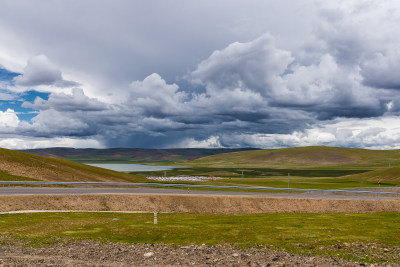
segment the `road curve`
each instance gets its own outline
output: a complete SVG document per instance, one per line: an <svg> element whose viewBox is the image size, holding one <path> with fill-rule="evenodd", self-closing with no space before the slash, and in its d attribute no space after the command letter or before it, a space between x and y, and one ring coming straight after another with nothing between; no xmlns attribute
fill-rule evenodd
<svg viewBox="0 0 400 267"><path fill-rule="evenodd" d="M294 198L306 198L341 199L398 199L394 197L390 197L374 195L363 196L357 195L324 194L311 193L275 193L259 192L211 191L201 190L173 189L151 188L147 188L143 187L139 188L104 187L75 187L71 188L59 187L0 187L0 195L49 195L60 194L64 195L85 194L154 194L158 195L165 194L190 195L237 196L277 197Z"/></svg>

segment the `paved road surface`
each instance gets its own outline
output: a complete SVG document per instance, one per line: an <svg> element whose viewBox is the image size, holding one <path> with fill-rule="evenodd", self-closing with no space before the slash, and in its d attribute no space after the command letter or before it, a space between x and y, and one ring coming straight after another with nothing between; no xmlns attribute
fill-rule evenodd
<svg viewBox="0 0 400 267"><path fill-rule="evenodd" d="M204 190L200 191L196 191L192 189L188 192L187 187L185 190L177 189L146 188L124 188L110 187L106 188L92 187L79 187L75 188L55 187L0 187L0 195L30 195L53 194L158 194L156 195L163 194L196 195L218 195L241 196L279 197L302 198L313 198L336 199L395 199L397 198L386 197L382 197L375 195L366 196L350 195L305 193L279 193L247 192L221 191L208 191Z"/></svg>

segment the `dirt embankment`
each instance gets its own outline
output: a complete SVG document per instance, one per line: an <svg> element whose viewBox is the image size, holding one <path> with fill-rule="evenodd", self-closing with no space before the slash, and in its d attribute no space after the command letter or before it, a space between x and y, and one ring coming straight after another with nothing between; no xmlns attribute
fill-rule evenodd
<svg viewBox="0 0 400 267"><path fill-rule="evenodd" d="M290 212L313 213L338 213L342 212L355 213L394 212L400 212L400 200L361 200L339 199L303 199L271 197L225 196L201 196L163 195L142 195L138 194L132 195L123 194L93 195L34 195L0 196L0 211L37 210L76 210L99 211L131 211L162 212L190 212L224 214L240 214Z"/></svg>

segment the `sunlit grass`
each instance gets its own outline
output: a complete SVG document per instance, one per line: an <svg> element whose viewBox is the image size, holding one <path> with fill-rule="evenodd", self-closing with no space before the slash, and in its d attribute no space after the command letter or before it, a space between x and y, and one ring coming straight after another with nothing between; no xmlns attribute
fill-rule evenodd
<svg viewBox="0 0 400 267"><path fill-rule="evenodd" d="M386 254L360 253L358 248L361 244L366 250L370 248L377 252L385 248L390 250L386 255L392 255L400 245L400 213L354 214L298 214L294 213L286 214L278 213L250 215L212 215L190 214L158 214L158 225L153 225L153 214L93 213L40 213L38 214L16 214L0 215L0 235L5 235L24 240L34 244L48 243L56 239L68 240L73 239L88 239L106 241L136 243L171 243L176 245L199 244L205 243L209 245L222 244L229 244L242 247L253 247L266 246L276 249L285 249L296 253L318 255L333 255L345 258L366 261L383 261Z"/></svg>

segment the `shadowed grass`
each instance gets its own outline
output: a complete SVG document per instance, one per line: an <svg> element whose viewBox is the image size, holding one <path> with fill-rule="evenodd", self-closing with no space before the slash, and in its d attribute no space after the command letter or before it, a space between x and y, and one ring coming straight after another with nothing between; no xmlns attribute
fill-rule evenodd
<svg viewBox="0 0 400 267"><path fill-rule="evenodd" d="M39 180L31 178L20 176L13 175L3 172L0 171L0 181L39 181Z"/></svg>

